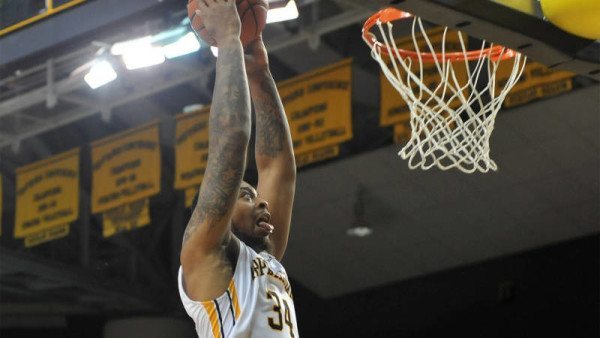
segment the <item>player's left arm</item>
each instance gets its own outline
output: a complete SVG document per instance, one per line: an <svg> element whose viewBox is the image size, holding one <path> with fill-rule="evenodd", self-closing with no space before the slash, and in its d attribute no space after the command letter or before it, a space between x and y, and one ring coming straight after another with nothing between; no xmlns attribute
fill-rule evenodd
<svg viewBox="0 0 600 338"><path fill-rule="evenodd" d="M283 257L288 241L295 190L296 174L296 167L290 131L283 106L274 80L269 69L267 52L261 36L246 48L246 67L252 101L254 105L256 118L256 134L255 153L258 172L258 194L268 202L271 215L271 223L274 227L271 239L273 246L273 254L279 261Z"/></svg>

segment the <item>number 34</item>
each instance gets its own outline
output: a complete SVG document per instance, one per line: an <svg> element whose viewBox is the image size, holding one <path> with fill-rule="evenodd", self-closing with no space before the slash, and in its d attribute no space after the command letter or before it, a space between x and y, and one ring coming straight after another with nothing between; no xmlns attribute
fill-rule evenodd
<svg viewBox="0 0 600 338"><path fill-rule="evenodd" d="M275 330L282 331L284 322L289 328L290 334L291 337L295 337L293 331L293 324L291 318L289 305L285 299L281 299L278 294L272 291L267 291L267 298L272 299L275 304L273 306L273 310L276 314L278 318L268 317L268 322L270 327ZM284 306L284 314L282 314L282 309L281 305L282 301Z"/></svg>

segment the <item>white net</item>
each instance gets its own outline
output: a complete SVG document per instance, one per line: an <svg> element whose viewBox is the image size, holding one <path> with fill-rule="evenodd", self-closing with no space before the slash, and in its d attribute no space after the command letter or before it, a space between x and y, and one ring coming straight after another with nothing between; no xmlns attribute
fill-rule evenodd
<svg viewBox="0 0 600 338"><path fill-rule="evenodd" d="M436 51L428 36L420 18L415 17L412 26L412 36L416 59L402 56L397 46L392 29L392 23L381 23L378 19L377 26L383 41L372 46L372 57L379 62L385 75L410 108L411 138L398 154L407 161L410 169L420 168L426 170L434 166L444 170L456 168L466 173L496 171L498 166L490 157L490 137L494 128L494 121L505 97L521 76L527 58L518 53L508 62L512 62L512 73L501 87L496 74L501 61L510 50L504 47L490 58L492 44L482 41L480 50L474 61L467 61L467 50L462 34L458 33L463 61L455 62L446 49L446 39L447 27L443 32L441 43L437 45L440 50ZM433 84L424 82L432 68L439 73L439 82ZM436 67L424 66L425 62L433 62ZM389 58L384 55L383 50L387 51ZM466 67L466 80L464 75Z"/></svg>

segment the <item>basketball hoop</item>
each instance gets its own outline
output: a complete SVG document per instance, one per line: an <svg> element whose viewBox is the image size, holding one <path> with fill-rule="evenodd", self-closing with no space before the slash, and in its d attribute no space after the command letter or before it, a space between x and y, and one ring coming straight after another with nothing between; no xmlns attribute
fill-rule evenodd
<svg viewBox="0 0 600 338"><path fill-rule="evenodd" d="M380 65L385 76L402 97L410 109L411 138L398 154L407 161L410 169L420 168L426 170L436 166L443 170L456 168L466 173L496 171L498 166L490 157L489 140L493 130L495 118L508 92L516 84L524 69L526 57L508 48L483 41L479 49L468 51L462 34L457 32L461 51L446 51L446 41L448 26L444 28L441 40L438 44L441 51L436 51L425 30L421 19L394 8L387 8L376 13L365 22L362 34L363 40L371 47L371 55ZM412 17L412 44L414 51L399 48L394 37L392 22ZM497 82L496 73L502 60L512 60L511 72L501 89ZM424 80L426 67L432 67L439 75L439 83L427 85ZM459 81L458 72L466 73L466 81ZM376 25L382 41L370 30Z"/></svg>

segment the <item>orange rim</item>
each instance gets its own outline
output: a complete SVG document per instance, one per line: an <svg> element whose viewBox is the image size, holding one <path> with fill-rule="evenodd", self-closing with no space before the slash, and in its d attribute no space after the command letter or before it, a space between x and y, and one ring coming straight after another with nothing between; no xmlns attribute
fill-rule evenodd
<svg viewBox="0 0 600 338"><path fill-rule="evenodd" d="M424 62L433 62L443 60L452 61L476 60L482 57L488 57L495 61L509 59L516 55L515 51L500 45L497 45L492 47L481 50L473 50L465 53L461 52L451 52L443 54L439 53L420 53L398 48L398 54L405 58L410 58L414 60L420 59ZM371 31L372 27L378 23L376 22L387 23L393 21L409 18L414 15L391 7L379 11L367 19L363 26L362 33L363 40L372 48L378 48L383 55L390 56L386 44L379 41Z"/></svg>

